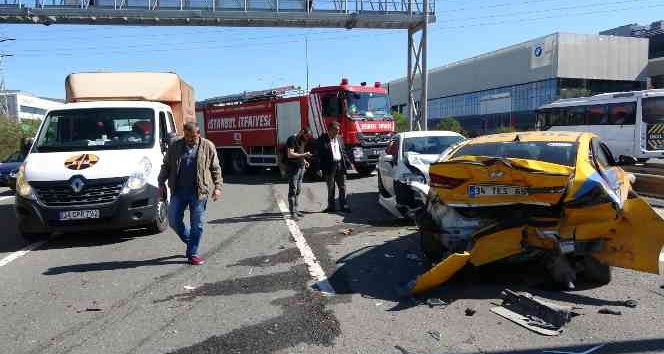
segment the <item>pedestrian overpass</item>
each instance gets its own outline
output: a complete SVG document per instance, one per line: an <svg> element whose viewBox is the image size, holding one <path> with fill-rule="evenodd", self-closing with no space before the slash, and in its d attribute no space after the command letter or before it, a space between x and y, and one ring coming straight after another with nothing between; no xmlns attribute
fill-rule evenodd
<svg viewBox="0 0 664 354"><path fill-rule="evenodd" d="M409 119L416 124L416 128L426 128L427 104L418 104L427 101L427 75L426 54L427 50L426 37L428 24L435 22L435 0L424 0L0 0L0 23L56 25L61 24L96 25L155 26L202 26L327 28L408 29L408 75L410 98ZM416 86L415 76L420 76ZM90 39L95 40L92 33Z"/></svg>

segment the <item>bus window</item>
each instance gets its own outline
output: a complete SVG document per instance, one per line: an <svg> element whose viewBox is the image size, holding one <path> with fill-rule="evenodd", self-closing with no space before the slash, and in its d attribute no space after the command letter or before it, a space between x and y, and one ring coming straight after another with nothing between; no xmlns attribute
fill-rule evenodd
<svg viewBox="0 0 664 354"><path fill-rule="evenodd" d="M568 110L568 125L585 125L587 124L586 115L586 107L584 106L579 106L577 107L570 107Z"/></svg>
<svg viewBox="0 0 664 354"><path fill-rule="evenodd" d="M625 103L609 104L609 123L612 125L634 125L635 123L636 104L633 102L627 102Z"/></svg>
<svg viewBox="0 0 664 354"><path fill-rule="evenodd" d="M608 108L606 105L594 105L590 106L589 113L589 125L604 125L609 123Z"/></svg>
<svg viewBox="0 0 664 354"><path fill-rule="evenodd" d="M664 97L654 97L650 98L643 98L643 118L644 122L651 124L664 124Z"/></svg>

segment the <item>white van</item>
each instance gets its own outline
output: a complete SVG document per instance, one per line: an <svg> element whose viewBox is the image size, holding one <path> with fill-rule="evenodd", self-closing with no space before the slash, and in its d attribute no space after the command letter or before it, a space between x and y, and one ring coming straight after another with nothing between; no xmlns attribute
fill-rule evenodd
<svg viewBox="0 0 664 354"><path fill-rule="evenodd" d="M48 112L31 147L28 155L17 175L17 188L15 208L19 231L28 241L47 237L54 232L81 231L90 230L148 228L158 232L167 229L167 195L160 195L157 180L165 151L176 132L171 108L163 103L146 101L98 101L94 102L69 103Z"/></svg>

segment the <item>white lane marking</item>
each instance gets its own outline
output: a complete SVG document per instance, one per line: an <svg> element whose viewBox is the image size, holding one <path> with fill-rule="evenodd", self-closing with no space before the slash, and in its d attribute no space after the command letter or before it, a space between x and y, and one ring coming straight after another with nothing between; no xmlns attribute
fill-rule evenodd
<svg viewBox="0 0 664 354"><path fill-rule="evenodd" d="M27 254L31 251L36 249L40 247L46 243L46 241L39 241L26 246L22 249L18 251L12 253L4 258L0 260L0 267L4 266L21 257L26 255Z"/></svg>
<svg viewBox="0 0 664 354"><path fill-rule="evenodd" d="M0 197L0 201L6 200L12 198L14 198L14 196L3 196L5 197Z"/></svg>
<svg viewBox="0 0 664 354"><path fill-rule="evenodd" d="M290 216L289 210L285 202L277 197L278 205L291 235L295 240L297 246L308 268L310 274L317 283L316 284L317 288L325 295L332 296L336 294L326 275L316 258L312 250L306 241L298 225Z"/></svg>

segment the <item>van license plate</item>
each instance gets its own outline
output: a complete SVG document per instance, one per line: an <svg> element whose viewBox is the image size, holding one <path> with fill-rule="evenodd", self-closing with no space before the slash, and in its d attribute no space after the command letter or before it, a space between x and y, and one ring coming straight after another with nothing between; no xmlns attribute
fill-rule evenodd
<svg viewBox="0 0 664 354"><path fill-rule="evenodd" d="M468 188L468 194L470 197L493 196L527 196L527 191L524 187L520 186L498 185L470 185Z"/></svg>
<svg viewBox="0 0 664 354"><path fill-rule="evenodd" d="M70 220L98 219L100 218L100 213L98 209L94 209L92 210L83 210L61 211L59 214L59 220L63 221Z"/></svg>

